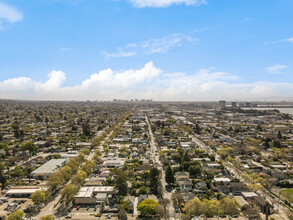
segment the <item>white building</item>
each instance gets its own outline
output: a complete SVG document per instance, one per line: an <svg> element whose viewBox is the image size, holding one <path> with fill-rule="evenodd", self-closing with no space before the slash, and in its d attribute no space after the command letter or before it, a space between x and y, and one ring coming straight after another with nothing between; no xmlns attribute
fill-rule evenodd
<svg viewBox="0 0 293 220"><path fill-rule="evenodd" d="M114 192L115 191L113 186L98 186L96 187L81 187L78 193L75 197L75 203L78 204L94 204L103 202L107 202L107 198L112 196L112 195Z"/></svg>

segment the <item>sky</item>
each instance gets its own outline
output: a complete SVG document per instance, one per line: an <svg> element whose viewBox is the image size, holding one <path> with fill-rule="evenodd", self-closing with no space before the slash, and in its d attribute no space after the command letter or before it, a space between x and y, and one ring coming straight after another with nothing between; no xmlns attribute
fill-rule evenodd
<svg viewBox="0 0 293 220"><path fill-rule="evenodd" d="M152 99L158 101L216 101L222 99L230 101L293 101L293 0L24 0L0 0L0 99L51 100L81 100L144 99Z"/></svg>

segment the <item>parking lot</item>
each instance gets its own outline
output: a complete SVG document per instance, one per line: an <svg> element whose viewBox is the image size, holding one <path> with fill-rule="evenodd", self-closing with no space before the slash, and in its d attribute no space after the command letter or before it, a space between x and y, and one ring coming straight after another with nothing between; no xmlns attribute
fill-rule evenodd
<svg viewBox="0 0 293 220"><path fill-rule="evenodd" d="M95 206L83 207L85 206L80 206L80 207L78 210L77 207L74 208L70 211L73 212L81 212L96 213L100 213L100 207L98 206L97 205L95 209Z"/></svg>
<svg viewBox="0 0 293 220"><path fill-rule="evenodd" d="M8 199L1 199L0 206L0 216L6 216L10 214L16 210L19 209L24 210L32 205L32 201L30 199L16 198L10 198Z"/></svg>
<svg viewBox="0 0 293 220"><path fill-rule="evenodd" d="M95 214L94 213L86 212L82 212L82 210L78 210L78 212L73 212L68 215L72 218L71 219L75 220L82 219L88 219L105 220L109 219L114 220L118 220L117 214L103 214L100 216L95 216ZM65 217L61 218L64 219L68 219Z"/></svg>

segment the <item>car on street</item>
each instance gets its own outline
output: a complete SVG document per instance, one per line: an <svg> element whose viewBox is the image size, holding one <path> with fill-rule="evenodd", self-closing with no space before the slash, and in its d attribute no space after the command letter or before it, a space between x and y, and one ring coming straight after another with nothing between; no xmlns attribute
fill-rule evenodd
<svg viewBox="0 0 293 220"><path fill-rule="evenodd" d="M109 219L113 218L112 217L112 214L106 214L106 218Z"/></svg>

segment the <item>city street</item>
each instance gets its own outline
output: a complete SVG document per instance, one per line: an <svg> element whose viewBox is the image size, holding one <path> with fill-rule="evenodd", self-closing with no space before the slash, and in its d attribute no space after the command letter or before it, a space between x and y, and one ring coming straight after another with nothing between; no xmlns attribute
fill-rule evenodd
<svg viewBox="0 0 293 220"><path fill-rule="evenodd" d="M56 211L59 208L60 204L61 195L59 191L58 197L57 195L51 202L50 202L41 209L40 213L39 213L35 216L37 220L38 219L43 216L46 215L54 215ZM86 160L92 160L93 156L95 155L95 151L93 151L84 159L86 159L83 164L80 167L86 162ZM107 136L101 143L99 147L101 147L105 141L112 133L111 131ZM67 183L67 184L71 183L71 180Z"/></svg>
<svg viewBox="0 0 293 220"><path fill-rule="evenodd" d="M289 220L286 214L289 210L281 204L279 205L272 196L263 190L259 190L258 193L266 198L273 206L275 210L279 210L279 214L281 218L285 220ZM223 163L226 169L242 182L244 182L246 185L251 184L247 181L249 180L244 179L242 176L243 173L231 163L226 161L223 161ZM213 150L209 147L203 143L196 137L193 135L191 135L192 141L194 141L198 147L206 152L207 154L214 155L216 160L220 160L220 156Z"/></svg>
<svg viewBox="0 0 293 220"><path fill-rule="evenodd" d="M173 219L171 218L177 219L181 219L176 215L172 200L172 193L166 191L166 185L168 185L165 180L165 171L163 170L163 166L160 160L159 159L158 149L157 145L154 140L153 132L152 132L149 119L147 115L146 116L146 121L148 125L150 138L150 143L152 155L153 162L157 167L158 170L162 173L161 180L163 191L162 189L163 198L168 200L170 201L167 205L167 211L169 219Z"/></svg>

